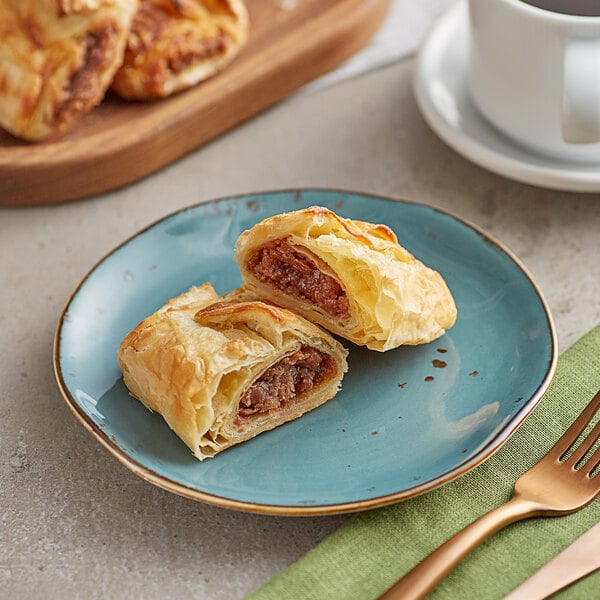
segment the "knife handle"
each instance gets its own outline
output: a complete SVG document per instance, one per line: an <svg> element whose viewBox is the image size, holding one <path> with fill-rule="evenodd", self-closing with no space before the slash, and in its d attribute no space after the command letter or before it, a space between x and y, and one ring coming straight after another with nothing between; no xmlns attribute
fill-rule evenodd
<svg viewBox="0 0 600 600"><path fill-rule="evenodd" d="M504 598L504 600L542 600L565 588L600 568L600 522L583 534L553 558Z"/></svg>
<svg viewBox="0 0 600 600"><path fill-rule="evenodd" d="M524 500L519 497L514 497L506 503L483 515L442 544L381 596L379 600L419 600L423 598L470 552L479 545L488 537L499 530L512 523L534 515L539 514L537 504Z"/></svg>

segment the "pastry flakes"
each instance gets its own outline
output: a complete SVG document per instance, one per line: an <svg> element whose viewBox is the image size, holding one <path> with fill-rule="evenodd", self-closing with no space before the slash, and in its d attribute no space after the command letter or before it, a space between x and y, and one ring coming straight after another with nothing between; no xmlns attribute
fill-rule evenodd
<svg viewBox="0 0 600 600"><path fill-rule="evenodd" d="M142 0L133 22L125 53L124 63L115 76L112 88L124 98L141 100L164 97L180 90L188 88L206 79L225 67L235 57L247 40L249 24L247 10L242 0Z"/></svg>
<svg viewBox="0 0 600 600"><path fill-rule="evenodd" d="M398 346L426 343L439 337L454 324L457 313L454 300L442 276L426 266L398 243L396 236L387 226L342 218L326 208L312 207L307 209L277 215L266 219L240 235L236 243L235 258L247 286L260 297L289 309L355 343L379 351L385 351Z"/></svg>
<svg viewBox="0 0 600 600"><path fill-rule="evenodd" d="M122 61L125 43L133 15L137 7L137 0L0 0L0 117L0 125L14 135L30 140L41 140L65 131L78 119L100 103Z"/></svg>
<svg viewBox="0 0 600 600"><path fill-rule="evenodd" d="M203 284L175 298L143 321L124 338L118 351L118 361L131 394L148 408L161 414L168 424L200 460L298 417L333 397L338 391L343 374L347 369L346 350L326 332L289 311L258 301L255 296L242 288L222 298L217 295L210 284Z"/></svg>

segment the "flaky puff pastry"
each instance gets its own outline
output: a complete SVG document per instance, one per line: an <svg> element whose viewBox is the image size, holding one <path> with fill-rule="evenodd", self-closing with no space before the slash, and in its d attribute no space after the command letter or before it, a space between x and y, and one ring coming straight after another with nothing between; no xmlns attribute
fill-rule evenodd
<svg viewBox="0 0 600 600"><path fill-rule="evenodd" d="M210 284L203 284L175 298L143 321L123 339L118 352L118 362L130 393L148 408L161 414L168 424L200 460L298 417L332 398L337 392L347 367L345 349L325 331L289 311L256 300L256 296L241 289L223 297L217 295Z"/></svg>
<svg viewBox="0 0 600 600"><path fill-rule="evenodd" d="M243 0L141 0L140 6L134 18L125 53L124 63L115 76L112 89L125 98L143 100L168 96L178 91L191 87L215 74L230 63L247 41L249 26L248 14Z"/></svg>
<svg viewBox="0 0 600 600"><path fill-rule="evenodd" d="M355 343L379 351L385 351L399 346L426 343L439 337L454 324L457 312L454 300L442 276L419 261L399 244L395 235L387 226L342 218L326 208L312 207L306 209L277 215L266 219L240 235L236 243L235 259L249 288L271 302L290 309L333 332Z"/></svg>
<svg viewBox="0 0 600 600"><path fill-rule="evenodd" d="M63 132L101 101L123 59L125 44L133 16L139 0L0 0L0 126L17 136L32 141L41 140Z"/></svg>

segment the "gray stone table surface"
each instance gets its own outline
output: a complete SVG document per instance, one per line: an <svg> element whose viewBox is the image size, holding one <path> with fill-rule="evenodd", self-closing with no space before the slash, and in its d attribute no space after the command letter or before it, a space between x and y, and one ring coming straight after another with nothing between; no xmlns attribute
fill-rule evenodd
<svg viewBox="0 0 600 600"><path fill-rule="evenodd" d="M319 186L359 190L418 201L453 212L486 229L519 255L540 286L555 318L561 351L600 321L600 195L550 191L510 181L467 162L438 139L421 118L410 90L414 61L410 59L325 89L295 96L158 173L124 189L98 197L62 205L0 210L0 505L0 596L13 600L35 598L208 598L219 600L241 598L309 550L346 520L345 516L290 518L247 514L200 504L154 487L135 476L108 454L71 415L57 388L52 367L52 342L59 314L79 279L110 249L156 219L191 204L233 194L272 189Z"/></svg>

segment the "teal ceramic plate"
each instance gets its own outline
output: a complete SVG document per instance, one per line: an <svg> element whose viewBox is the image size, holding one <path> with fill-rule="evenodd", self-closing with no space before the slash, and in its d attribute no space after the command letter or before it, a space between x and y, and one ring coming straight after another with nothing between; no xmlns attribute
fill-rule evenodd
<svg viewBox="0 0 600 600"><path fill-rule="evenodd" d="M132 237L99 262L75 290L60 319L55 340L54 359L58 385L75 416L119 460L144 479L183 496L225 507L268 514L308 515L347 512L388 504L432 489L459 476L485 460L506 441L534 407L550 383L556 364L556 341L552 320L541 294L529 274L512 254L482 231L450 214L419 204L342 191L313 189L273 192L222 199L183 210L165 218ZM321 204L346 217L389 225L403 246L444 276L457 302L458 320L448 333L431 344L377 353L349 344L349 368L340 393L331 401L304 416L200 463L159 417L128 396L116 360L116 349L127 332L171 297L207 280L222 294L240 285L239 271L232 258L234 243L240 232L270 215Z"/></svg>

